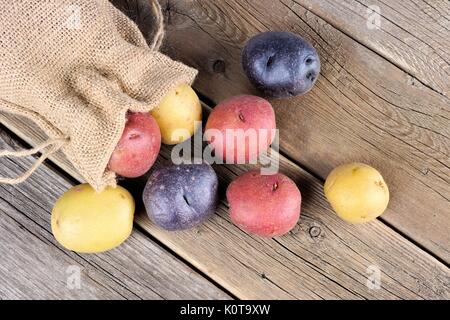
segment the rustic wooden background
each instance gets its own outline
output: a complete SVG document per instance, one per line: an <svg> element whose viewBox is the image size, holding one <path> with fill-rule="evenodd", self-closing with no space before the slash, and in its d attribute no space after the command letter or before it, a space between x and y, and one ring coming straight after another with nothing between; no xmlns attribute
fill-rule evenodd
<svg viewBox="0 0 450 320"><path fill-rule="evenodd" d="M200 74L194 86L205 102L205 116L215 104L232 95L255 92L242 72L239 61L240 51L247 39L259 32L270 30L287 30L300 34L313 43L321 56L323 68L315 88L304 97L273 101L280 133L281 170L297 182L303 194L302 216L298 225L289 235L275 239L263 239L246 234L231 224L224 198L213 218L197 229L170 234L153 226L142 211L137 215L135 233L124 245L103 255L85 255L68 252L55 243L50 231L50 212L54 202L66 189L82 180L62 155L56 155L25 183L17 186L0 186L1 233L0 298L127 298L168 299L173 298L214 299L218 298L313 299L450 299L450 142L450 3L445 0L424 1L370 0L259 0L246 1L234 0L160 0L165 15L167 32L163 52L200 70ZM356 226L345 223L333 214L323 195L322 186L329 171L337 165L352 161L362 161L380 169L392 193L388 211L375 222ZM1 124L0 148L33 145L45 139L40 130L23 119L0 113ZM30 164L31 159L1 159L0 174L17 174ZM250 166L215 166L223 189L237 175ZM67 289L67 268L70 264L82 267L81 290ZM377 266L381 272L381 289L372 291L367 285L369 266ZM380 9L380 28L368 28L368 7L375 5ZM143 179L127 183L138 195ZM168 157L170 149L164 146L161 159Z"/></svg>

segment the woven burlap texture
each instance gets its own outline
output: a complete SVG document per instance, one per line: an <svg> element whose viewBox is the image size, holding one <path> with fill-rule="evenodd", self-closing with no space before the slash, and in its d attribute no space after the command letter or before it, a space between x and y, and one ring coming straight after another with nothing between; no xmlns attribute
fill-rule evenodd
<svg viewBox="0 0 450 320"><path fill-rule="evenodd" d="M125 124L125 117L128 110L135 112L149 112L173 88L182 83L192 84L198 71L171 59L157 51L163 35L162 22L156 27L161 29L152 33L155 37L146 41L136 25L106 0L47 0L43 1L27 0L14 1L0 0L1 13L0 26L0 110L25 116L40 126L49 137L49 141L30 151L43 152L40 160L23 177L11 178L0 178L1 183L20 183L50 154L61 149L81 175L98 191L116 184L116 175L107 169L109 159L122 134ZM24 151L18 154L2 151L0 156L17 156L28 155L34 152ZM158 21L162 21L161 9L156 1L153 6Z"/></svg>

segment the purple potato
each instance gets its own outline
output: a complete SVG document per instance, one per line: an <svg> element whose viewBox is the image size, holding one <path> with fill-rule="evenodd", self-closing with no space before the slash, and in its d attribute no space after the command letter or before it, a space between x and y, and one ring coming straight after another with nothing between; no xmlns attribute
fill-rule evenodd
<svg viewBox="0 0 450 320"><path fill-rule="evenodd" d="M206 163L200 164L191 164L171 165L157 169L151 175L147 183L143 193L143 200L148 216L154 223L163 228L171 231L187 229L199 225L215 212L218 201L218 179L216 174L212 167Z"/></svg>
<svg viewBox="0 0 450 320"><path fill-rule="evenodd" d="M266 96L274 98L284 98L292 96L303 95L312 89L319 75L321 66L320 59L316 51L312 45L301 37L291 32L264 32L253 37L248 41L243 50L241 58L242 66L250 81L256 88L263 92Z"/></svg>

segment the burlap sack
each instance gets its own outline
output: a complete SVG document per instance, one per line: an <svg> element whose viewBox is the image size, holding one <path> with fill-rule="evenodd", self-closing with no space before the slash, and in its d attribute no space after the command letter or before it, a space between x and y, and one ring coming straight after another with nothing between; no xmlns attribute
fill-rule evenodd
<svg viewBox="0 0 450 320"><path fill-rule="evenodd" d="M161 10L156 1L150 6L154 9L157 28L149 33L154 38L146 41L134 22L105 0L22 0L16 1L0 0L0 110L25 116L37 123L49 137L49 141L32 149L18 152L2 151L0 156L25 156L39 152L43 155L27 173L17 178L0 178L0 183L18 183L23 181L52 153L61 149L79 172L99 192L106 186L116 184L115 174L107 170L108 161L123 132L127 110L138 112L147 112L154 108L169 90L182 83L191 84L198 72L157 52L163 36Z"/></svg>

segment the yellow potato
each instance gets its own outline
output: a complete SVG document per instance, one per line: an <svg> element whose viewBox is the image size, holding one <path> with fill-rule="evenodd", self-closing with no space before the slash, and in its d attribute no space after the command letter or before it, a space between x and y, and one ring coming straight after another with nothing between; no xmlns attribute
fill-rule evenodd
<svg viewBox="0 0 450 320"><path fill-rule="evenodd" d="M389 190L381 174L375 169L367 165L360 163L353 163L340 166L334 169L329 175L326 180L324 188L325 195L338 216L351 223L363 223L373 220L382 214L387 207L389 200Z"/></svg>
<svg viewBox="0 0 450 320"><path fill-rule="evenodd" d="M99 194L89 184L83 184L74 187L64 193L56 203L52 211L51 224L52 232L56 239L61 245L70 250L83 253L96 253L109 250L119 245L128 238L132 231L135 206L134 200L130 193L125 189L121 187L113 188L109 187Z"/></svg>
<svg viewBox="0 0 450 320"><path fill-rule="evenodd" d="M198 125L195 125L195 121L201 121L202 117L202 109L199 98L194 91L189 85L183 84L170 91L162 100L158 107L157 107L151 111L151 115L156 119L161 131L162 142L165 144L171 145L180 143L188 139L194 134L197 129Z"/></svg>

